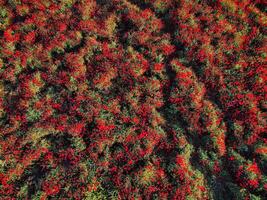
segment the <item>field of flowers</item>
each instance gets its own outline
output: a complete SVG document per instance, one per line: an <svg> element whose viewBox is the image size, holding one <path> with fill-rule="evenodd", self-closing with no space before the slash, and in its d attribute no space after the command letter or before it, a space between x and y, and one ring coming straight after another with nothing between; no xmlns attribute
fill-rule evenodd
<svg viewBox="0 0 267 200"><path fill-rule="evenodd" d="M267 195L267 37L267 2L263 0L0 0L0 200L7 200L65 200L214 200L267 200Z"/></svg>

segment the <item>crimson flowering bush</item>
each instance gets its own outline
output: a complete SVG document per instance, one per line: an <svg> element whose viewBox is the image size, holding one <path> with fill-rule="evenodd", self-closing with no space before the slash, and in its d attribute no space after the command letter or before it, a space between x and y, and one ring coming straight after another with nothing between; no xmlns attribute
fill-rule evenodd
<svg viewBox="0 0 267 200"><path fill-rule="evenodd" d="M253 1L245 0L70 0L0 0L0 199L8 200L13 199L85 199L89 200L106 199L175 199L179 200L200 199L267 199L267 177L266 112L267 108L266 89L266 2L261 0Z"/></svg>

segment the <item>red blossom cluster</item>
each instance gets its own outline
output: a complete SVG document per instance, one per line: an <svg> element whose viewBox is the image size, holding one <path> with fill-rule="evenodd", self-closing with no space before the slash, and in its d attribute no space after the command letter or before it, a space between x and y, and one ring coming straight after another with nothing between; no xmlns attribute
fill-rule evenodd
<svg viewBox="0 0 267 200"><path fill-rule="evenodd" d="M267 199L267 159L266 114L267 108L266 27L266 2L261 0L100 0L0 0L0 199L6 200L21 199L102 199L174 199L178 200L197 199Z"/></svg>

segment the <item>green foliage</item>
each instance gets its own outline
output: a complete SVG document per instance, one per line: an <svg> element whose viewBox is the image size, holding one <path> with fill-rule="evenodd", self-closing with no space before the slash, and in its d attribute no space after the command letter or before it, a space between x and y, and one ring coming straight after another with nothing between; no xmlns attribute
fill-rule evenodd
<svg viewBox="0 0 267 200"><path fill-rule="evenodd" d="M82 151L86 149L86 146L82 138L78 137L73 137L72 140L73 141L72 146L77 149L78 152Z"/></svg>
<svg viewBox="0 0 267 200"><path fill-rule="evenodd" d="M29 121L30 122L34 122L40 119L41 115L41 112L38 111L31 108L29 108L26 114L28 122Z"/></svg>
<svg viewBox="0 0 267 200"><path fill-rule="evenodd" d="M26 198L28 193L28 185L26 184L22 187L21 188L19 192L18 196L23 199L24 198Z"/></svg>
<svg viewBox="0 0 267 200"><path fill-rule="evenodd" d="M4 29L8 24L9 18L7 9L3 7L0 7L0 30Z"/></svg>
<svg viewBox="0 0 267 200"><path fill-rule="evenodd" d="M86 192L85 195L85 200L107 200L109 199L106 193L103 189L100 189L96 191Z"/></svg>

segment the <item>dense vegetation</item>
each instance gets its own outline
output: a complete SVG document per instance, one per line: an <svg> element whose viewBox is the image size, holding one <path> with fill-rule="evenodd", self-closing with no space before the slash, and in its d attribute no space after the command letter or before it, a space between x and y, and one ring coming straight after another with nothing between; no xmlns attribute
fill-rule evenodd
<svg viewBox="0 0 267 200"><path fill-rule="evenodd" d="M85 199L89 200L122 199L227 200L254 200L267 199L267 152L266 113L267 109L266 26L266 1L261 0L62 0L0 0L0 199L6 200L19 199Z"/></svg>

